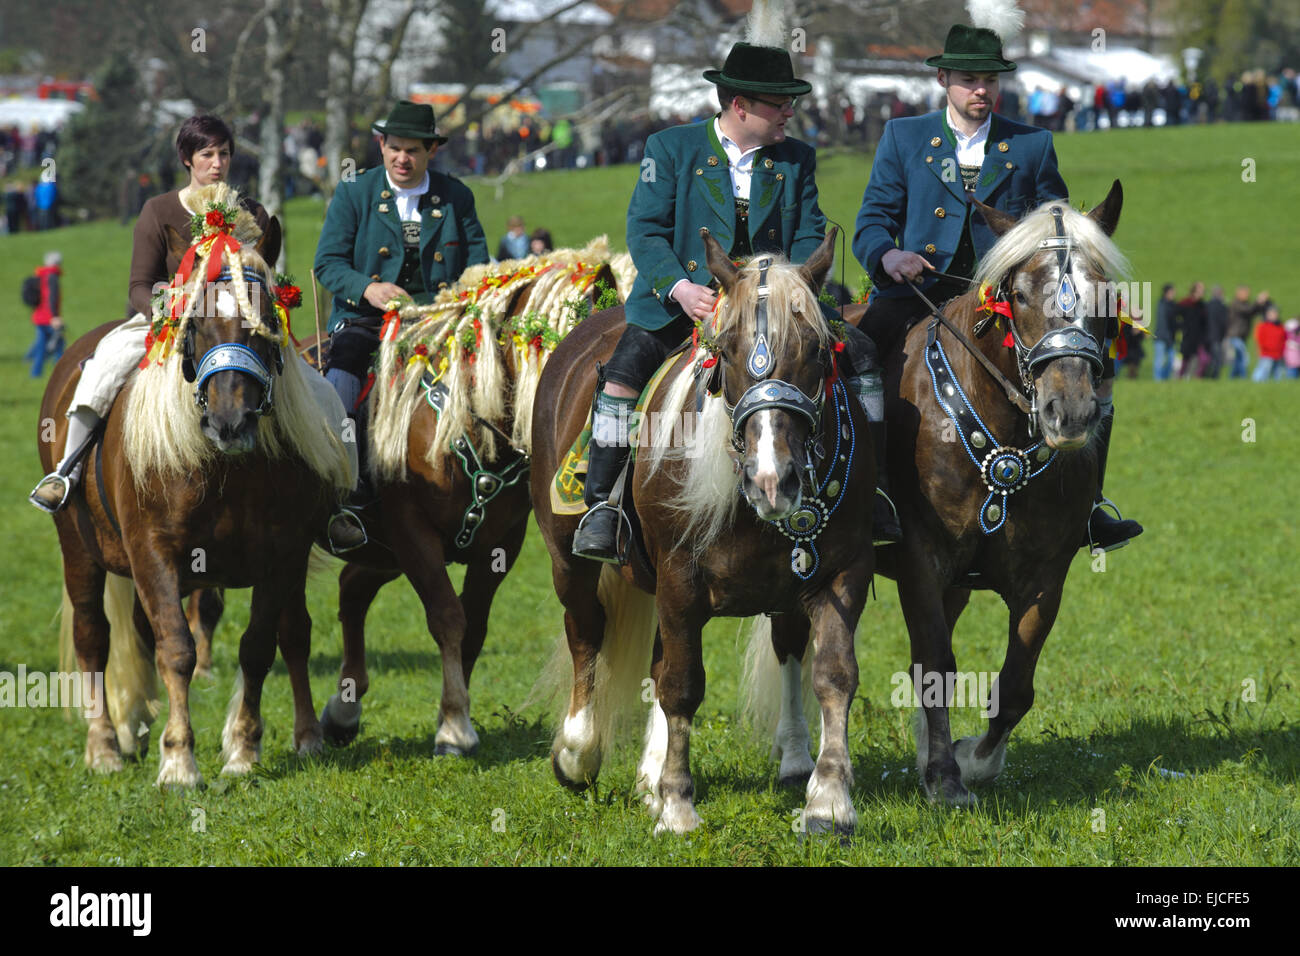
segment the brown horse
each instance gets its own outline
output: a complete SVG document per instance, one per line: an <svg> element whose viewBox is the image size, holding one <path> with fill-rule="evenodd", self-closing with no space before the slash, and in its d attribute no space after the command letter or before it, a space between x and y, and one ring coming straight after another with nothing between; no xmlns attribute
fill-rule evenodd
<svg viewBox="0 0 1300 956"><path fill-rule="evenodd" d="M67 508L54 515L62 552L65 584L65 632L74 645L78 669L85 674L103 673L109 663L110 629L104 605L106 574L130 576L135 588L134 622L144 652L154 650L168 692L169 715L162 737L158 785L200 784L187 696L197 656L181 597L196 586L253 587L250 621L239 646L243 685L232 703L223 736L226 772L247 772L258 757L262 732L260 701L263 682L275 656L277 636L289 666L308 657L311 624L303 595L312 536L349 480L347 456L310 394L303 363L283 349L287 334L274 307L274 278L266 264L276 259L281 238L277 221L262 235L241 216L233 232L243 249L221 252L223 272L208 282L206 257L201 250L172 331L171 348L138 372L116 401L98 443L84 462L87 477ZM40 456L47 472L59 458L66 412L83 361L111 326L103 326L76 342L57 366L45 393L41 417L60 423L55 441L40 441ZM120 752L135 743L136 726L115 727L108 709L94 702L87 739L85 762L97 771L121 769ZM320 749L322 735L304 688L295 678L295 744L301 752ZM110 696L127 698L117 713L141 714L131 699L141 686L120 681L115 667L106 678ZM138 647L135 639L113 631L114 657ZM171 231L171 254L180 260L188 244ZM152 666L133 660L135 674L152 682ZM236 205L220 184L207 199Z"/></svg>
<svg viewBox="0 0 1300 956"><path fill-rule="evenodd" d="M977 203L999 240L980 265L975 289L942 307L948 322L924 321L912 328L888 358L886 374L890 475L904 535L902 543L878 549L877 567L896 581L910 639L917 696L918 770L928 796L958 805L975 802L967 786L991 781L1002 771L1009 734L1033 705L1035 664L1058 612L1065 579L1093 503L1098 475L1091 443L1100 418L1097 388L1107 327L1119 314L1113 281L1127 272L1127 262L1111 240L1123 202L1118 180L1103 203L1085 216L1061 201L1046 203L1020 221ZM983 736L952 741L948 712L958 681L950 638L973 587L993 589L1009 607L1009 639L1005 660L987 703L988 728ZM798 744L799 702L797 661L804 646L774 637L776 658L787 672L778 745Z"/></svg>
<svg viewBox="0 0 1300 956"><path fill-rule="evenodd" d="M349 554L339 579L339 613L343 634L343 657L337 689L320 716L330 742L346 744L358 734L362 699L368 688L364 625L368 610L383 585L404 573L424 605L427 627L442 656L442 686L434 753L461 756L473 752L480 741L470 719L469 680L485 640L493 597L519 555L531 510L528 476L533 391L552 347L585 314L594 291L617 284L603 239L582 250L559 250L545 257L472 270L433 306L407 308L382 344L375 386L369 400L371 449L377 504L366 510L366 524L376 532L370 544ZM457 595L446 568L453 561L467 566L461 594Z"/></svg>
<svg viewBox="0 0 1300 956"><path fill-rule="evenodd" d="M738 270L707 233L708 266L723 288L715 321L700 334L705 348L679 354L645 408L638 454L625 496L635 500L645 554L622 572L570 554L578 516L558 514L552 507L548 486L583 425L596 379L596 361L609 359L623 325L620 311L594 317L558 348L538 389L534 434L533 494L538 521L552 558L554 582L562 605L574 679L566 716L554 742L552 764L561 783L579 789L595 779L619 706L641 699L635 688L649 666L656 696L638 779L659 831L686 832L699 825L688 758L691 720L705 693L700 631L710 617L776 613L783 629L816 640L815 682L824 722L824 744L808 785L805 819L810 830L853 831L856 819L849 793L852 776L847 747L847 712L858 681L852 640L872 573L871 541L857 530L870 522L874 469L864 414L835 376L833 332L822 315L816 297L833 259L834 229L804 267L760 255ZM706 395L705 379L716 373L719 395Z"/></svg>

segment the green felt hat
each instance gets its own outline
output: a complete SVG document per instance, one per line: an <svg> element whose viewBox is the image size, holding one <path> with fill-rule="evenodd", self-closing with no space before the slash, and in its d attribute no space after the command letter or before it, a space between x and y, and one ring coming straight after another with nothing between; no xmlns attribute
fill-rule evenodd
<svg viewBox="0 0 1300 956"><path fill-rule="evenodd" d="M794 78L792 63L788 52L782 48L750 45L744 42L734 44L726 59L722 70L706 70L702 76L708 81L744 93L761 93L798 97L811 92L811 83Z"/></svg>
<svg viewBox="0 0 1300 956"><path fill-rule="evenodd" d="M1001 40L995 32L988 29L959 24L953 26L948 33L943 53L929 58L925 62L927 66L951 70L960 70L973 73L1006 72L1016 70L1016 64L1003 57Z"/></svg>
<svg viewBox="0 0 1300 956"><path fill-rule="evenodd" d="M421 140L433 140L440 144L447 142L448 138L436 133L433 107L428 104L420 104L406 100L400 100L392 109L386 120L380 120L372 124L372 129L381 134Z"/></svg>

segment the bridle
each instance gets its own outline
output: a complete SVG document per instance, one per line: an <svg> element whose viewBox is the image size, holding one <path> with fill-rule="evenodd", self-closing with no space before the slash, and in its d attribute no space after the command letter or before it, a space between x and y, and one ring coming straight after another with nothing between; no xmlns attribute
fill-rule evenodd
<svg viewBox="0 0 1300 956"><path fill-rule="evenodd" d="M195 352L195 327L192 319L188 322L182 345L182 372L186 381L195 383L195 403L201 412L207 412L208 403L206 386L210 378L219 372L234 371L250 376L262 386L262 400L254 414L259 417L272 411L273 406L272 391L274 377L283 372L283 355L279 341L274 344L274 376L259 356L249 346L232 342L219 343L206 352L196 367L194 362ZM274 292L257 270L244 266L241 271L245 282L256 283L262 287L266 295L273 296ZM213 282L231 281L231 270L226 266ZM255 321L255 317L248 316L245 321Z"/></svg>
<svg viewBox="0 0 1300 956"><path fill-rule="evenodd" d="M810 397L795 384L779 379L770 379L772 360L769 342L768 300L770 295L767 276L772 260L767 256L757 261L759 269L756 309L756 334L745 367L751 378L760 380L747 389L733 405L726 394L726 377L721 367L726 358L721 350L717 352L720 381L719 393L732 425L731 445L736 452L743 454L745 446L743 434L746 422L756 413L767 410L784 410L801 418L808 424L808 434L805 440L805 468L810 485L816 487L815 465L822 455L819 439L820 426L826 389L820 389L817 398ZM828 362L823 354L822 362L824 371Z"/></svg>

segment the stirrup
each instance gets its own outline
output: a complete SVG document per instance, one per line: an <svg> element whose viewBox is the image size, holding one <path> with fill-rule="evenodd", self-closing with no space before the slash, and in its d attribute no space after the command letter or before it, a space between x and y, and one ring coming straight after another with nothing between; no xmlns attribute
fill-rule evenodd
<svg viewBox="0 0 1300 956"><path fill-rule="evenodd" d="M901 524L899 523L897 509L891 498L884 489L877 487L874 494L885 501L891 512L894 526L898 528L898 539L880 536L873 519L872 525L873 537L873 546L879 546L895 544L902 538ZM873 515L875 505L873 499Z"/></svg>
<svg viewBox="0 0 1300 956"><path fill-rule="evenodd" d="M1099 550L1107 552L1115 551L1127 546L1137 534L1125 538L1114 544L1103 548L1093 538L1092 518L1094 513L1100 510L1103 516L1108 517L1103 509L1108 506L1114 513L1114 521L1123 522L1132 519L1125 519L1115 503L1102 495L1099 500L1095 501L1090 511L1086 529L1088 541L1087 546L1090 554L1094 554ZM1137 533L1141 533L1141 525Z"/></svg>
<svg viewBox="0 0 1300 956"><path fill-rule="evenodd" d="M52 515L63 509L66 505L74 486L73 482L67 477L56 471L45 476L32 491L28 497L29 502L41 510ZM63 492L57 504L52 506L38 496L38 491L55 481L61 482L63 486Z"/></svg>
<svg viewBox="0 0 1300 956"><path fill-rule="evenodd" d="M628 536L625 540L630 540L631 532L631 524L620 508L607 501L602 501L595 505L581 518L575 533L571 553L578 557L618 566L625 563L618 545L621 530L626 525ZM580 552L578 543L590 518L604 511L613 511L615 515L612 539L606 544L602 541L598 550L592 546L596 542L588 542Z"/></svg>
<svg viewBox="0 0 1300 956"><path fill-rule="evenodd" d="M369 543L368 534L363 523L358 515L350 507L344 506L329 519L326 531L326 539L331 553L337 556L350 552L364 546ZM335 542L331 533L335 522L343 518L345 523L349 523L360 531L362 541L348 545L339 544Z"/></svg>

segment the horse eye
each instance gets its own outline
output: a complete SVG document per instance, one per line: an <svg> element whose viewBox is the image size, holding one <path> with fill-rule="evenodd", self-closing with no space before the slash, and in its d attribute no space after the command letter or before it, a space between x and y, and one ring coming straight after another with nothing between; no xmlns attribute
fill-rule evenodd
<svg viewBox="0 0 1300 956"><path fill-rule="evenodd" d="M1023 293L1018 290L1014 292L1014 298L1018 304L1022 305L1026 304L1028 300L1026 298Z"/></svg>

